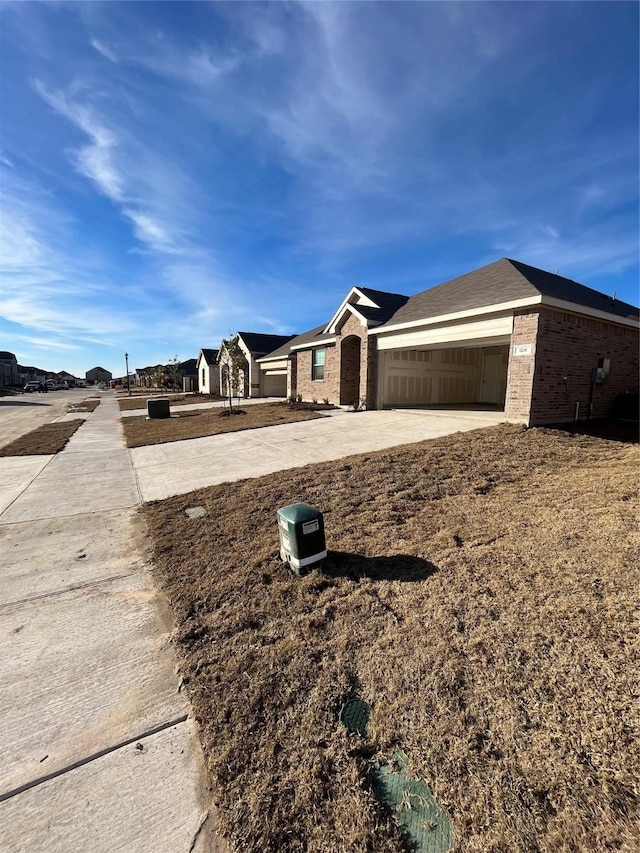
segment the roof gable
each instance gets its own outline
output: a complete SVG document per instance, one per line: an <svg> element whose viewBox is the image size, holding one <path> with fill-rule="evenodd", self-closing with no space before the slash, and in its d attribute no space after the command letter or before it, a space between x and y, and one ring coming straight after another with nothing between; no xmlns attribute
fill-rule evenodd
<svg viewBox="0 0 640 853"><path fill-rule="evenodd" d="M198 361L200 361L200 359L204 359L207 365L212 365L216 363L218 356L219 350L210 348L202 348L200 351L200 355Z"/></svg>
<svg viewBox="0 0 640 853"><path fill-rule="evenodd" d="M335 334L349 314L359 317L363 326L369 327L380 325L385 322L401 307L408 301L409 297L403 295L354 286L349 292L325 328L326 334Z"/></svg>

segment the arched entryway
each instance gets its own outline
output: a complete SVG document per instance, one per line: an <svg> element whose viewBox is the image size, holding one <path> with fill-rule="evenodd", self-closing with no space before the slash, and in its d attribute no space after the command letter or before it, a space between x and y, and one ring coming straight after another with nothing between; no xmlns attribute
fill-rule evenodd
<svg viewBox="0 0 640 853"><path fill-rule="evenodd" d="M360 396L361 341L358 336L350 335L343 340L341 344L340 385L340 405L359 404Z"/></svg>

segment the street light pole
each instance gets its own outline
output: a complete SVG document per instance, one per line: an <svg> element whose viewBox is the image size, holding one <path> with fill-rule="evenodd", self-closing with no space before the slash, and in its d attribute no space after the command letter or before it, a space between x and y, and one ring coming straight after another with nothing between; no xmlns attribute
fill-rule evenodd
<svg viewBox="0 0 640 853"><path fill-rule="evenodd" d="M130 381L128 363L128 354L126 351L125 354L126 369L127 381L127 393L129 397L131 395L130 386Z"/></svg>

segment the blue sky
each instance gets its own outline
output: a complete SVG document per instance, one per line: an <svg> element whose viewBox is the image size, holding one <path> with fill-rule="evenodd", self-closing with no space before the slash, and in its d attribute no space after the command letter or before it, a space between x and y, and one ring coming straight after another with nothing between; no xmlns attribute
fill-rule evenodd
<svg viewBox="0 0 640 853"><path fill-rule="evenodd" d="M120 376L128 350L132 367L193 357L237 329L285 334L304 331L330 317L353 283L409 295L504 256L555 271L638 304L638 4L622 2L374 3L3 3L0 7L0 184L2 349L14 350L20 363L81 374L98 364Z"/></svg>

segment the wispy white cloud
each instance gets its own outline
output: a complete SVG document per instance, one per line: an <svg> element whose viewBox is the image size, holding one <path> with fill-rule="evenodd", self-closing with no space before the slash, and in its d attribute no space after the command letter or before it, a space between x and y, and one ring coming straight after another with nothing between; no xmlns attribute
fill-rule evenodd
<svg viewBox="0 0 640 853"><path fill-rule="evenodd" d="M27 336L23 339L28 343L37 347L47 349L72 350L80 350L83 348L79 345L70 343L66 343L45 338L36 338Z"/></svg>
<svg viewBox="0 0 640 853"><path fill-rule="evenodd" d="M39 95L58 113L69 121L90 138L90 144L72 151L71 155L77 169L94 183L102 194L115 201L121 200L123 195L123 179L116 161L117 156L118 140L115 133L98 120L90 108L73 101L63 91L51 91L39 80L35 80L34 87Z"/></svg>
<svg viewBox="0 0 640 853"><path fill-rule="evenodd" d="M112 62L117 64L118 59L114 51L103 42L93 37L90 42L91 46L103 56Z"/></svg>

